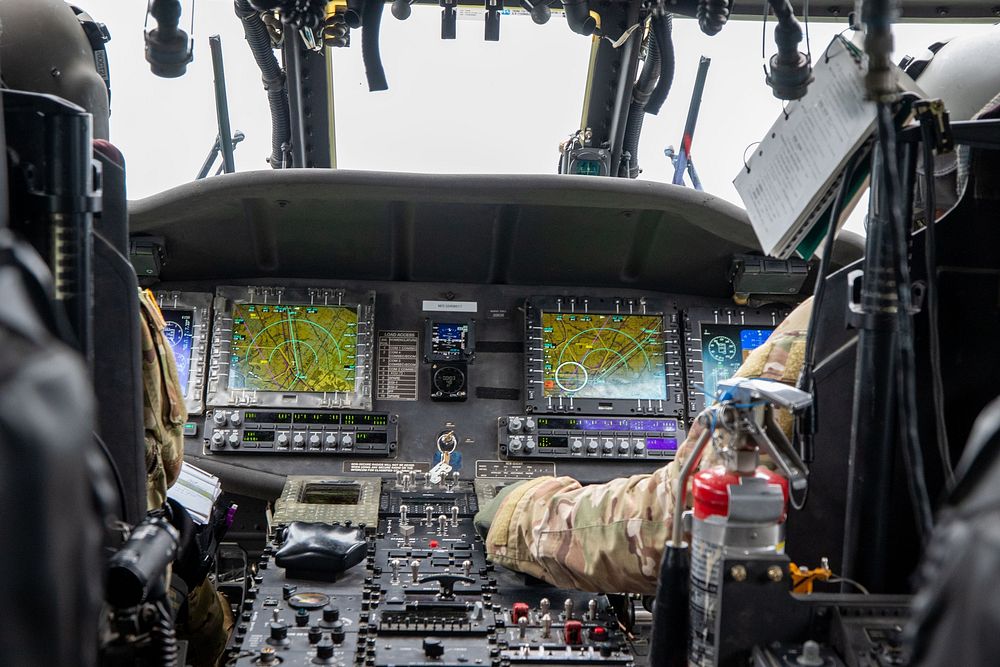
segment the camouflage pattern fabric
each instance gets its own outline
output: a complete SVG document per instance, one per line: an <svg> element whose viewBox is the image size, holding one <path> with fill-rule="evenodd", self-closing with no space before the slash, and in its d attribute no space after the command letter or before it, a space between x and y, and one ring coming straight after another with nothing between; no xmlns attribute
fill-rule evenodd
<svg viewBox="0 0 1000 667"><path fill-rule="evenodd" d="M143 324L140 328L142 339L142 367L144 402L145 456L147 468L147 509L161 508L166 500L167 489L177 480L183 461L183 425L188 418L173 352L164 336L165 321L152 293L148 291L140 291L140 301ZM221 658L230 631L234 623L229 605L207 577L188 594L186 619L177 626L177 638L188 641L188 663L194 667L214 667Z"/></svg>
<svg viewBox="0 0 1000 667"><path fill-rule="evenodd" d="M188 641L187 664L193 667L213 667L219 663L234 623L234 619L228 602L224 596L216 590L212 582L207 578L188 594L188 610L186 620L176 626L177 638Z"/></svg>
<svg viewBox="0 0 1000 667"><path fill-rule="evenodd" d="M140 328L142 340L143 411L145 432L145 456L147 475L147 508L151 510L162 506L166 498L166 491L178 477L183 460L183 428L187 415L173 352L164 336L165 321L152 293L148 291L140 291L140 301L143 324Z"/></svg>
<svg viewBox="0 0 1000 667"><path fill-rule="evenodd" d="M704 429L696 422L678 451L675 460L653 473L617 479L607 483L584 487L571 477L541 477L515 487L497 510L485 542L488 556L494 563L537 577L559 587L604 592L655 593L660 562L674 510L674 492L679 474ZM752 352L736 374L743 377L758 377L795 383L804 358L805 335L811 309L811 299L800 305L781 323L764 344ZM703 468L721 462L713 447L708 447L698 467ZM791 422L790 415L778 415L778 421L787 431Z"/></svg>

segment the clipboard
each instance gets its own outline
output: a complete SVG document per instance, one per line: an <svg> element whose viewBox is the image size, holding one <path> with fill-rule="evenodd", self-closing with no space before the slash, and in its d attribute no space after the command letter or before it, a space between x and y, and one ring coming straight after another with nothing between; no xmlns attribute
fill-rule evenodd
<svg viewBox="0 0 1000 667"><path fill-rule="evenodd" d="M876 122L876 104L865 99L863 53L843 36L835 36L814 68L814 80L803 98L788 104L733 182L744 203L751 223L762 248L769 255L782 259L790 257L814 229L835 196L847 161L874 133ZM919 92L915 84L900 71L896 70L901 87ZM807 243L813 250L816 243Z"/></svg>

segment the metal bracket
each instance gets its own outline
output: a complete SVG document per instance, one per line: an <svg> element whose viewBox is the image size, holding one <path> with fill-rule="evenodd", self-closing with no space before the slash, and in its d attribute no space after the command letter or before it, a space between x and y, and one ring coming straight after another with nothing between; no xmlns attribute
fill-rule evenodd
<svg viewBox="0 0 1000 667"><path fill-rule="evenodd" d="M955 140L951 130L949 115L942 100L936 99L932 100L919 100L912 105L916 117L922 125L926 123L931 127L935 152L939 155L953 151L955 147Z"/></svg>

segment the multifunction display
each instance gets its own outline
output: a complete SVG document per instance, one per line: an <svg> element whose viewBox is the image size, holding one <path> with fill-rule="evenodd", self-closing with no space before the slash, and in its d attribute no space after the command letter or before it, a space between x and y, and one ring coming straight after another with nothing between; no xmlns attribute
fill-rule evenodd
<svg viewBox="0 0 1000 667"><path fill-rule="evenodd" d="M216 296L211 371L208 390L208 404L219 407L244 405L280 408L331 408L370 409L372 405L371 382L371 349L375 293L347 294L345 290L219 287Z"/></svg>
<svg viewBox="0 0 1000 667"><path fill-rule="evenodd" d="M774 327L745 326L726 324L702 323L701 328L701 338L704 394L716 398L718 382L732 377L752 351L764 343L773 331Z"/></svg>
<svg viewBox="0 0 1000 667"><path fill-rule="evenodd" d="M349 392L354 390L355 382L357 326L358 318L356 309L340 306L235 304L232 313L233 332L229 376L229 388L268 391Z"/></svg>
<svg viewBox="0 0 1000 667"><path fill-rule="evenodd" d="M663 400L666 396L666 376L664 362L663 319L658 315L559 313L543 312L541 317L544 364L544 397L558 397Z"/></svg>
<svg viewBox="0 0 1000 667"><path fill-rule="evenodd" d="M458 323L434 322L431 327L431 337L432 353L438 358L458 359L463 357L467 346L469 327L468 323Z"/></svg>
<svg viewBox="0 0 1000 667"><path fill-rule="evenodd" d="M188 391L191 368L192 354L194 347L193 335L194 325L194 311L189 309L161 308L165 323L164 336L169 344L174 355L180 384L185 395Z"/></svg>
<svg viewBox="0 0 1000 667"><path fill-rule="evenodd" d="M644 298L532 297L525 304L526 339L525 408L527 412L605 415L681 415L683 407L683 379L677 309L660 300Z"/></svg>
<svg viewBox="0 0 1000 667"><path fill-rule="evenodd" d="M209 340L210 316L213 296L208 293L169 291L160 291L153 294L164 318L164 336L173 353L188 415L200 415L204 408L204 391Z"/></svg>
<svg viewBox="0 0 1000 667"><path fill-rule="evenodd" d="M692 308L685 311L683 326L685 333L687 374L687 405L688 419L693 420L705 407L716 399L719 381L733 377L752 351L763 344L787 314L787 310L725 308L718 309Z"/></svg>

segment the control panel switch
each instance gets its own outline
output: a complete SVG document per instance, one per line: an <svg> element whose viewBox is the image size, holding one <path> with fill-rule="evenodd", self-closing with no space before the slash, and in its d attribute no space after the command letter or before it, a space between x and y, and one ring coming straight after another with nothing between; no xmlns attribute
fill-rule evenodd
<svg viewBox="0 0 1000 667"><path fill-rule="evenodd" d="M521 432L523 428L523 419L519 416L513 416L508 419L507 429L509 434L515 435Z"/></svg>
<svg viewBox="0 0 1000 667"><path fill-rule="evenodd" d="M512 623L519 624L522 619L528 620L530 608L528 604L523 602L516 602L512 605L511 616Z"/></svg>
<svg viewBox="0 0 1000 667"><path fill-rule="evenodd" d="M564 640L567 645L578 645L582 643L582 624L580 621L572 620L567 620L564 624Z"/></svg>
<svg viewBox="0 0 1000 667"><path fill-rule="evenodd" d="M425 656L429 658L440 658L444 652L444 646L440 640L430 637L423 639L422 646Z"/></svg>

